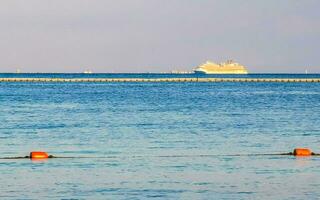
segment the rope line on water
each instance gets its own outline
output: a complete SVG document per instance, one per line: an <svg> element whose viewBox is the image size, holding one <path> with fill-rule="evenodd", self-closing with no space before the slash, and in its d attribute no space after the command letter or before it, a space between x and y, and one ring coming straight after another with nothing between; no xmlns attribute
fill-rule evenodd
<svg viewBox="0 0 320 200"><path fill-rule="evenodd" d="M222 155L214 154L209 154L187 155L143 155L121 156L59 156L49 155L48 153L44 152L30 152L29 156L7 157L0 157L1 160L8 160L29 159L54 159L52 158L61 159L73 159L94 158L108 159L123 158L143 158L147 157L152 158L150 157L159 158L184 158L191 157L189 158L202 157L243 157L248 156L246 157L255 156L320 156L320 153L315 153L310 150L311 149L303 148L296 148L293 152L285 153L266 153L244 154L226 154Z"/></svg>

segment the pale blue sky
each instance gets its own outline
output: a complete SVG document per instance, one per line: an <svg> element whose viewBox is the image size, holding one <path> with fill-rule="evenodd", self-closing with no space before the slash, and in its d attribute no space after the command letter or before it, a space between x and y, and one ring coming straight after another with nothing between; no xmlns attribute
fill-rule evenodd
<svg viewBox="0 0 320 200"><path fill-rule="evenodd" d="M18 68L25 72L81 72L86 69L90 69L95 72L146 72L169 71L173 69L190 70L199 64L207 60L220 61L227 59L233 59L247 66L251 72L304 72L306 68L310 72L320 72L320 0L314 0L27 0L1 0L0 5L0 72L13 72Z"/></svg>

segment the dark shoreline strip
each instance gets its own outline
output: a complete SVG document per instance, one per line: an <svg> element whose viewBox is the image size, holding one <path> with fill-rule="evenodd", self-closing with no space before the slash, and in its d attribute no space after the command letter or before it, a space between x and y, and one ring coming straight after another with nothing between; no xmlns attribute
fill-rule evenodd
<svg viewBox="0 0 320 200"><path fill-rule="evenodd" d="M320 78L0 78L0 82L291 82L307 82L309 83L320 82Z"/></svg>

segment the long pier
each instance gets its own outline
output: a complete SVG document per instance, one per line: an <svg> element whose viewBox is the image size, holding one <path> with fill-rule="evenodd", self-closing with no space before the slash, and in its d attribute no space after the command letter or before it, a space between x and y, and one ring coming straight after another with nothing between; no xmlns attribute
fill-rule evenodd
<svg viewBox="0 0 320 200"><path fill-rule="evenodd" d="M320 82L320 78L0 78L0 82Z"/></svg>

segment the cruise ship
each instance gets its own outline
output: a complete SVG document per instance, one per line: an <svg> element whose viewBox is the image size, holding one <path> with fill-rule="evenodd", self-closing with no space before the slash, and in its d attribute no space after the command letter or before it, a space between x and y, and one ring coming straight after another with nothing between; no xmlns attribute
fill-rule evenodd
<svg viewBox="0 0 320 200"><path fill-rule="evenodd" d="M208 61L205 63L197 67L194 71L195 73L210 74L248 74L248 72L246 68L242 65L231 60L228 60L228 61L218 64Z"/></svg>
<svg viewBox="0 0 320 200"><path fill-rule="evenodd" d="M82 72L85 74L92 74L92 71L90 70L86 70Z"/></svg>

